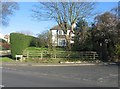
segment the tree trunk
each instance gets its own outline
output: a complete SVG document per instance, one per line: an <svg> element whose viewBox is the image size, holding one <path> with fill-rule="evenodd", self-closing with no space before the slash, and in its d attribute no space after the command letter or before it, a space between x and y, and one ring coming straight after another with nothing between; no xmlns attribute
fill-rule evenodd
<svg viewBox="0 0 120 89"><path fill-rule="evenodd" d="M66 42L66 48L69 52L71 49L70 39L69 35L66 34L65 36Z"/></svg>
<svg viewBox="0 0 120 89"><path fill-rule="evenodd" d="M71 35L73 32L74 27L75 29L75 24L74 22L71 26L71 28L68 36L67 33L65 36L66 40L67 50L71 51L69 50L71 50L71 42L70 44L71 39Z"/></svg>

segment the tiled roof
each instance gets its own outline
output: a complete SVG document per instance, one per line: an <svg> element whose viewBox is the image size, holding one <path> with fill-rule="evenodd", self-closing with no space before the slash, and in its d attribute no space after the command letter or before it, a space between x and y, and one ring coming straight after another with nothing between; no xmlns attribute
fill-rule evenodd
<svg viewBox="0 0 120 89"><path fill-rule="evenodd" d="M50 29L51 30L61 30L61 27L58 25L55 26ZM69 28L70 30L70 27Z"/></svg>

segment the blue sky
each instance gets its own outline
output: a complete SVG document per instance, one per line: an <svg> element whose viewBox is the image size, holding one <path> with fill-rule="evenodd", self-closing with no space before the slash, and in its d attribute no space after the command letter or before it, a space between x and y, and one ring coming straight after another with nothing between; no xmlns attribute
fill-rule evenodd
<svg viewBox="0 0 120 89"><path fill-rule="evenodd" d="M50 21L43 21L37 22L39 21L34 21L31 16L32 13L31 10L33 6L34 5L38 3L36 2L19 2L19 7L21 8L17 11L16 11L14 15L10 17L10 19L9 26L5 27L3 27L2 33L4 34L8 34L12 32L19 32L23 31L21 32L25 31L26 33L26 31L32 33L35 37L35 35L44 31L48 30L57 24L56 22ZM118 3L116 2L98 2L95 9L96 12L100 12L102 13L106 11L110 11L110 10L118 5Z"/></svg>

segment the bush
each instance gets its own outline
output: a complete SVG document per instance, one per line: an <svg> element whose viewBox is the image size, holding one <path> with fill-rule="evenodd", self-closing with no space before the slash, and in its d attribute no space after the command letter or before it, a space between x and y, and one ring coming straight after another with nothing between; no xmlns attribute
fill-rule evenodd
<svg viewBox="0 0 120 89"><path fill-rule="evenodd" d="M120 54L120 44L118 44L115 46L116 48L115 52L117 55Z"/></svg>
<svg viewBox="0 0 120 89"><path fill-rule="evenodd" d="M9 50L10 48L10 44L6 43L3 43L2 46L2 50Z"/></svg>
<svg viewBox="0 0 120 89"><path fill-rule="evenodd" d="M120 44L116 44L118 45L115 45L115 49L116 47L115 52L118 57L118 61L120 61Z"/></svg>
<svg viewBox="0 0 120 89"><path fill-rule="evenodd" d="M33 37L31 42L30 45L32 47L41 47L41 43L39 38Z"/></svg>
<svg viewBox="0 0 120 89"><path fill-rule="evenodd" d="M3 40L5 39L0 38L0 49L3 50L9 50L10 49L10 45L11 44L7 43L7 41Z"/></svg>
<svg viewBox="0 0 120 89"><path fill-rule="evenodd" d="M15 55L21 55L24 49L28 47L29 47L29 46L31 42L33 37L32 36L28 36L20 33L12 33L11 32L10 37L11 51L12 57L15 58Z"/></svg>

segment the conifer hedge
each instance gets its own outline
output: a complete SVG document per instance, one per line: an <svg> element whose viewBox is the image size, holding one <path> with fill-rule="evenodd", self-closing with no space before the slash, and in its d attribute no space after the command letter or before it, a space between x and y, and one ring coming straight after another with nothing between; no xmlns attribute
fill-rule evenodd
<svg viewBox="0 0 120 89"><path fill-rule="evenodd" d="M15 58L15 55L21 55L24 49L30 46L30 44L33 38L34 37L26 35L19 33L11 33L10 35L10 39L11 51L12 57Z"/></svg>

